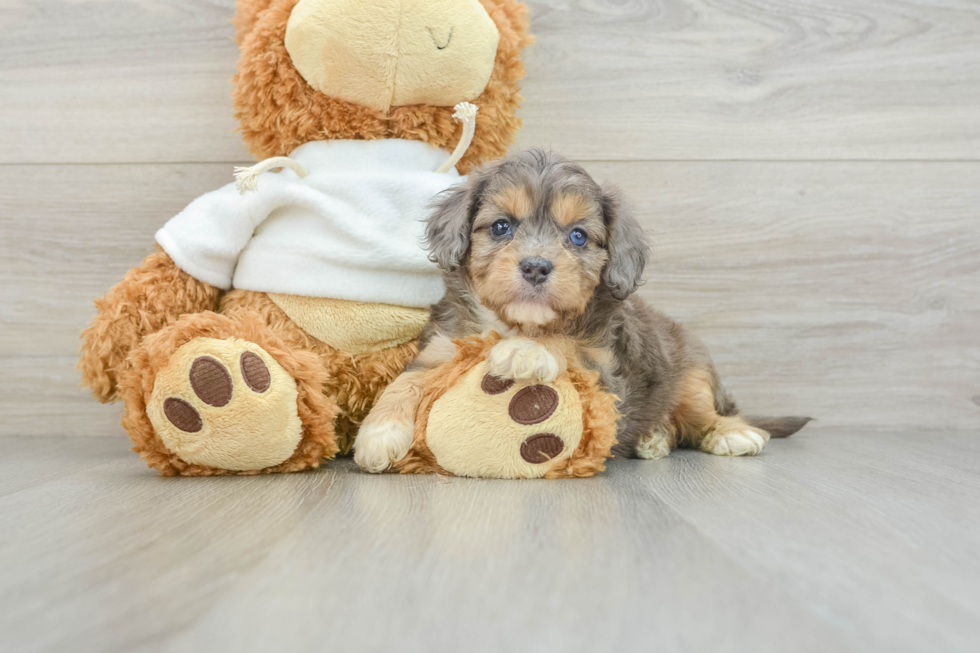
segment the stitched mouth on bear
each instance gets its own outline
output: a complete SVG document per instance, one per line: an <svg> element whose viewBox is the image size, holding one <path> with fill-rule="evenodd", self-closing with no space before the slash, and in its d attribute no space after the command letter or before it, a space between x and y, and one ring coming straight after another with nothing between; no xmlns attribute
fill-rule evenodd
<svg viewBox="0 0 980 653"><path fill-rule="evenodd" d="M449 29L448 35L445 39L445 43L441 46L432 28L431 28L427 28L431 38L433 42L438 50L443 50L447 48L450 44L452 39L453 29L451 26Z"/></svg>

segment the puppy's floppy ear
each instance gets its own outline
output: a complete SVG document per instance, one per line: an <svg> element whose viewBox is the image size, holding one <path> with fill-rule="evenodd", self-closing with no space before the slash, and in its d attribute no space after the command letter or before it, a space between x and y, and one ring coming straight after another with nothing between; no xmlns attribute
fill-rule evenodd
<svg viewBox="0 0 980 653"><path fill-rule="evenodd" d="M624 207L621 192L614 186L603 184L601 195L601 204L604 220L607 230L607 250L610 255L602 275L603 282L617 299L626 299L640 284L647 259L649 248L645 234L639 224Z"/></svg>
<svg viewBox="0 0 980 653"><path fill-rule="evenodd" d="M466 182L455 185L439 194L433 204L432 211L426 225L426 245L429 252L429 259L437 264L443 270L451 271L462 265L469 247L472 221L480 207L483 193L489 178L489 172L485 168L471 173Z"/></svg>

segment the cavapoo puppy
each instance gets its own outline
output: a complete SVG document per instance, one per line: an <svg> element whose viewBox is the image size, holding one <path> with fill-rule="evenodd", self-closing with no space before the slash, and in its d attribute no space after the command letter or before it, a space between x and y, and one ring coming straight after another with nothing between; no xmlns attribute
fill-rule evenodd
<svg viewBox="0 0 980 653"><path fill-rule="evenodd" d="M414 415L420 399L422 379L429 370L452 359L456 350L452 339L496 331L505 337L492 349L488 361L491 373L500 377L550 383L570 365L599 371L602 385L619 398L616 456L658 459L678 447L693 447L717 455L757 455L771 436L788 436L806 424L807 418L743 418L722 386L707 349L697 338L633 294L642 279L648 248L642 228L624 209L617 190L595 182L579 165L540 150L530 150L483 167L471 174L466 182L441 194L426 227L430 256L443 271L447 294L432 310L431 320L420 337L420 354L385 391L361 427L355 445L355 462L371 472L383 471L406 454L413 440Z"/></svg>

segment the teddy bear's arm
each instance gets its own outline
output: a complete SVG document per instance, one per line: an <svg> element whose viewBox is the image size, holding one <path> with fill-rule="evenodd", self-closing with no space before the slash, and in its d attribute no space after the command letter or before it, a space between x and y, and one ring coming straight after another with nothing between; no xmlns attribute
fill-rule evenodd
<svg viewBox="0 0 980 653"><path fill-rule="evenodd" d="M120 375L126 368L129 354L146 335L155 332L185 314L216 309L220 290L209 284L195 279L180 269L164 251L158 251L145 258L141 265L129 271L104 297L96 299L97 315L82 334L81 356L77 367L81 373L83 385L89 387L100 402L107 403L117 399L117 385Z"/></svg>

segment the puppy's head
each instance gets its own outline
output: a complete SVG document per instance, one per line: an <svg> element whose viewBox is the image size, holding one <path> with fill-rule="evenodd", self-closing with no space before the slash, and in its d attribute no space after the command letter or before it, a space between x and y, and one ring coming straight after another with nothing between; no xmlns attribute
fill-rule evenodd
<svg viewBox="0 0 980 653"><path fill-rule="evenodd" d="M618 299L625 299L639 285L646 259L647 248L644 234L635 220L623 210L617 189L597 184L580 166L553 154L531 149L481 168L470 175L467 182L444 193L438 200L426 230L431 259L449 274L465 275L482 303L507 325L540 328L582 314L595 293L605 291Z"/></svg>

